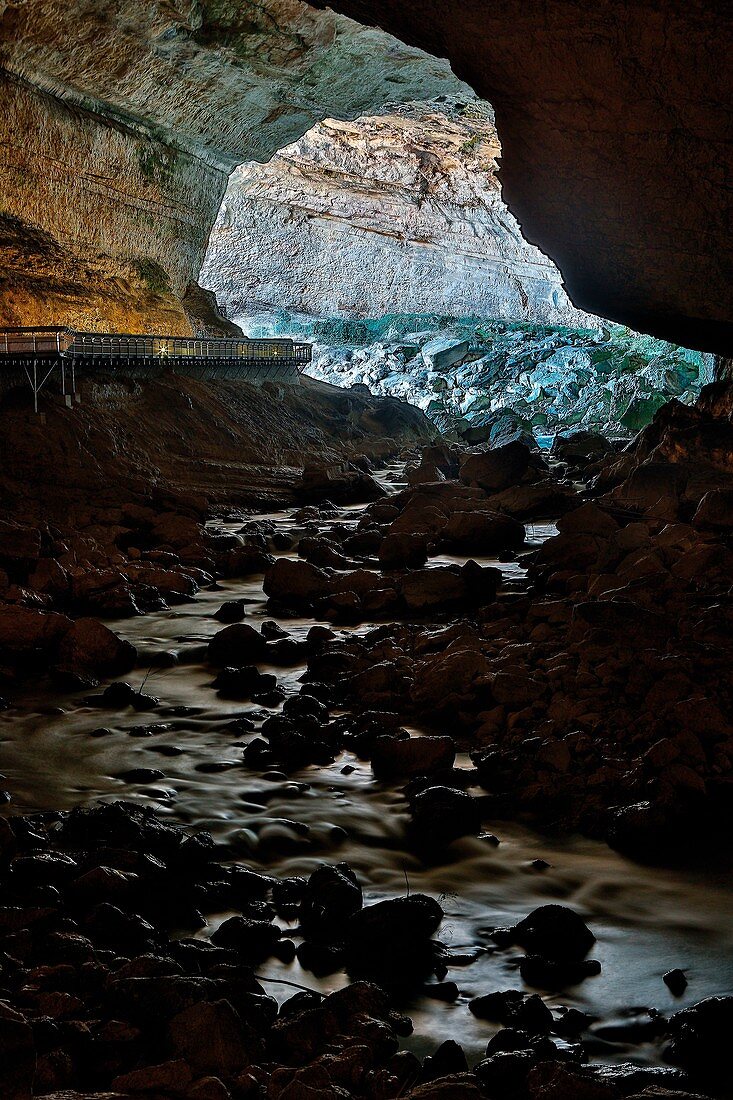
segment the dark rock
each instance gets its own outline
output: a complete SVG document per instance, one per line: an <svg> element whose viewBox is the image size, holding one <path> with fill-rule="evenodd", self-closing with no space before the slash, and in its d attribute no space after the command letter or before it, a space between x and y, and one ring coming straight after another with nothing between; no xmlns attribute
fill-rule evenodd
<svg viewBox="0 0 733 1100"><path fill-rule="evenodd" d="M241 916L234 916L223 922L211 936L211 942L217 946L234 949L250 963L255 964L267 958L273 954L280 940L280 930L268 921L251 920Z"/></svg>
<svg viewBox="0 0 733 1100"><path fill-rule="evenodd" d="M459 479L465 484L475 484L489 492L498 492L519 482L528 469L530 458L530 449L518 440L479 454L467 454L461 458Z"/></svg>
<svg viewBox="0 0 733 1100"><path fill-rule="evenodd" d="M241 667L263 659L267 645L265 638L249 624L236 623L216 633L209 643L207 653L208 660L213 664L218 666Z"/></svg>
<svg viewBox="0 0 733 1100"><path fill-rule="evenodd" d="M479 1018L501 1023L506 1027L522 1030L532 1035L549 1033L553 1027L553 1018L551 1012L538 995L512 990L488 994L474 998L469 1004L470 1011Z"/></svg>
<svg viewBox="0 0 733 1100"><path fill-rule="evenodd" d="M411 800L412 830L416 841L429 847L447 844L459 837L467 835L476 835L481 829L481 815L479 802L463 791L445 786L428 787Z"/></svg>
<svg viewBox="0 0 733 1100"><path fill-rule="evenodd" d="M245 1068L260 1051L255 1037L228 1001L223 1000L211 1003L200 1002L185 1009L169 1022L169 1034L174 1051L199 1073L215 1072L224 1076L229 1076Z"/></svg>
<svg viewBox="0 0 733 1100"><path fill-rule="evenodd" d="M556 904L551 904L538 907L513 928L513 940L530 952L558 962L570 962L582 960L595 942L595 938L585 924L581 917L568 907Z"/></svg>
<svg viewBox="0 0 733 1100"><path fill-rule="evenodd" d="M375 776L386 779L402 778L450 769L455 762L455 746L452 738L445 736L424 736L400 740L386 736L378 736L374 742L372 752L372 766Z"/></svg>
<svg viewBox="0 0 733 1100"><path fill-rule="evenodd" d="M214 616L218 621L229 624L239 622L245 617L246 611L245 601L242 599L225 601L217 611Z"/></svg>
<svg viewBox="0 0 733 1100"><path fill-rule="evenodd" d="M519 969L523 980L527 985L546 990L560 990L576 984L588 977L598 975L601 970L600 963L595 960L552 960L539 955L530 955L521 959Z"/></svg>
<svg viewBox="0 0 733 1100"><path fill-rule="evenodd" d="M0 1002L0 1049L3 1053L0 1057L0 1093L4 1100L30 1100L33 1094L33 1083L36 1070L36 1054L33 1030L23 1015L6 1004Z"/></svg>
<svg viewBox="0 0 733 1100"><path fill-rule="evenodd" d="M316 869L309 878L305 893L300 903L298 914L302 929L308 938L329 942L343 938L346 921L360 910L363 904L362 891L355 874L347 864L340 863L333 866L325 865Z"/></svg>
<svg viewBox="0 0 733 1100"><path fill-rule="evenodd" d="M688 984L687 979L683 970L677 968L666 972L663 976L663 980L674 996L681 996Z"/></svg>
<svg viewBox="0 0 733 1100"><path fill-rule="evenodd" d="M733 996L712 996L676 1013L670 1018L668 1026L671 1039L666 1051L666 1056L669 1061L681 1067L709 1087L720 1088L730 1083L730 1038L733 1033Z"/></svg>

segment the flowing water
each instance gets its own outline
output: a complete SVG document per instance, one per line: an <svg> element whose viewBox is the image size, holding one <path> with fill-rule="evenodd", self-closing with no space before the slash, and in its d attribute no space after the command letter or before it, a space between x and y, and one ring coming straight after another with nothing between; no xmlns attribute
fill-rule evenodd
<svg viewBox="0 0 733 1100"><path fill-rule="evenodd" d="M245 599L250 624L273 618L295 636L305 636L313 618L279 618L267 611L260 577L225 582L172 609L110 624L139 648L139 667L128 679L161 700L151 712L104 710L86 704L84 696L54 695L31 685L0 718L0 763L15 812L56 809L120 798L146 803L176 822L209 830L252 866L282 876L308 873L322 861L345 860L357 871L368 901L418 890L438 897L447 914L439 936L461 959L447 974L460 988L459 1000L449 1005L423 996L404 1006L416 1025L408 1046L422 1056L449 1036L461 1042L470 1058L480 1058L494 1027L473 1017L465 1006L471 997L497 989L524 988L516 968L518 952L493 950L489 929L513 923L539 904L559 900L582 912L598 939L593 955L603 964L601 974L560 995L546 996L549 1005L572 1004L607 1021L625 1018L648 1005L667 1013L710 994L733 992L733 892L726 874L640 867L599 843L581 838L549 839L512 823L485 823L501 843L469 837L456 842L431 866L420 861L405 848L406 802L397 788L374 780L369 765L344 752L331 766L310 766L288 776L280 772L254 773L241 762L242 745L258 734L237 735L228 727L243 714L258 722L274 710L219 699L211 685L213 673L205 663L205 644L222 625L212 616L225 599ZM345 982L342 973L319 980L298 966L271 961L260 972L327 992ZM655 1060L659 1052L653 1045L630 1047L597 1039L594 1053L602 1059ZM662 974L675 966L686 970L689 984L684 996L675 999L662 982ZM287 691L297 691L303 668L268 670ZM128 782L120 774L140 767L160 769L163 777L146 784ZM523 586L522 561L501 564L507 589ZM551 524L529 526L528 541L538 543L555 531ZM285 531L298 527L289 513L266 515ZM343 509L341 522L357 523L360 508ZM293 991L274 983L269 991L282 1000ZM539 873L530 864L538 857L551 865ZM444 555L432 564L461 560ZM367 631L369 623L348 630Z"/></svg>

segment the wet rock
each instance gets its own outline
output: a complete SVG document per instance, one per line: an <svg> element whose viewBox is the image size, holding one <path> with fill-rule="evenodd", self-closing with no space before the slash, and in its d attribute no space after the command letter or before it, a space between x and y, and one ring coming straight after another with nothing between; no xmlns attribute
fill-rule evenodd
<svg viewBox="0 0 733 1100"><path fill-rule="evenodd" d="M694 526L701 529L710 528L728 532L733 528L733 489L716 489L708 492L702 497L692 520Z"/></svg>
<svg viewBox="0 0 733 1100"><path fill-rule="evenodd" d="M387 988L411 984L425 977L433 971L436 959L436 946L431 939L443 920L443 910L439 903L427 895L415 894L405 897L387 900L364 907L349 919L347 931L346 958L350 973L369 975Z"/></svg>
<svg viewBox="0 0 733 1100"><path fill-rule="evenodd" d="M674 996L681 996L688 984L686 976L683 970L677 968L666 972L663 976L663 980Z"/></svg>
<svg viewBox="0 0 733 1100"><path fill-rule="evenodd" d="M489 555L517 549L523 545L525 538L524 525L517 520L497 512L481 511L455 511L451 515L441 533L441 541L446 548L463 552Z"/></svg>
<svg viewBox="0 0 733 1100"><path fill-rule="evenodd" d="M378 555L380 567L387 570L402 568L419 568L424 565L428 557L428 541L424 534L405 532L394 532L387 535L379 546Z"/></svg>
<svg viewBox="0 0 733 1100"><path fill-rule="evenodd" d="M445 736L426 736L399 740L392 737L380 736L375 739L372 751L372 767L376 777L382 779L402 778L449 769L453 766L455 758L455 746L452 738Z"/></svg>
<svg viewBox="0 0 733 1100"><path fill-rule="evenodd" d="M264 637L249 624L235 623L216 633L209 643L207 651L208 660L215 665L233 667L241 667L263 659L266 651L267 643Z"/></svg>
<svg viewBox="0 0 733 1100"><path fill-rule="evenodd" d="M412 833L416 843L429 847L442 846L462 836L475 835L481 830L481 814L478 801L464 791L446 786L430 787L418 794L411 801Z"/></svg>
<svg viewBox="0 0 733 1100"><path fill-rule="evenodd" d="M576 962L582 960L595 942L595 938L580 916L568 907L556 904L540 906L515 926L511 933L512 940L533 953L557 962Z"/></svg>
<svg viewBox="0 0 733 1100"><path fill-rule="evenodd" d="M528 469L531 454L529 449L523 442L515 441L479 454L467 454L461 460L459 477L463 483L469 485L474 484L489 492L499 492L519 482Z"/></svg>
<svg viewBox="0 0 733 1100"><path fill-rule="evenodd" d="M479 1100L484 1095L480 1089L475 1075L470 1073L452 1074L442 1079L420 1085L406 1094L407 1100Z"/></svg>
<svg viewBox="0 0 733 1100"><path fill-rule="evenodd" d="M560 433L554 438L551 450L553 457L572 465L581 466L585 465L592 461L596 461L609 453L612 449L609 440L599 432L580 430Z"/></svg>
<svg viewBox="0 0 733 1100"><path fill-rule="evenodd" d="M530 955L521 959L519 969L523 980L527 985L546 990L560 990L576 984L588 977L598 975L601 970L600 963L595 960L560 960L549 959L539 955Z"/></svg>
<svg viewBox="0 0 733 1100"><path fill-rule="evenodd" d="M82 618L75 621L59 643L56 662L59 671L83 681L104 676L114 676L124 673L133 667L137 658L137 651L132 644L120 638L100 622L92 618Z"/></svg>
<svg viewBox="0 0 733 1100"><path fill-rule="evenodd" d="M347 864L341 863L331 866L325 865L316 869L311 875L298 910L299 921L304 932L308 938L330 942L343 937L345 922L362 908L363 902L362 891L355 874Z"/></svg>
<svg viewBox="0 0 733 1100"><path fill-rule="evenodd" d="M212 683L222 698L240 700L248 700L259 694L270 691L276 687L277 681L274 675L260 673L255 665L247 665L240 668L224 667Z"/></svg>
<svg viewBox="0 0 733 1100"><path fill-rule="evenodd" d="M246 611L245 601L242 599L234 600L225 601L217 611L214 616L218 621L229 624L239 622L245 617Z"/></svg>
<svg viewBox="0 0 733 1100"><path fill-rule="evenodd" d="M280 930L268 921L252 920L238 915L223 922L211 936L211 942L217 946L236 950L249 963L256 964L274 953L280 941Z"/></svg>
<svg viewBox="0 0 733 1100"><path fill-rule="evenodd" d="M553 1028L553 1018L551 1012L538 995L511 990L487 994L474 998L469 1004L469 1009L477 1018L501 1023L506 1027L526 1031L529 1035L548 1034Z"/></svg>
<svg viewBox="0 0 733 1100"><path fill-rule="evenodd" d="M158 1094L183 1094L193 1081L193 1073L185 1061L177 1060L137 1069L119 1076L112 1081L112 1087L123 1094L127 1093L135 1095L147 1093Z"/></svg>
<svg viewBox="0 0 733 1100"><path fill-rule="evenodd" d="M287 558L281 558L266 572L263 586L266 595L284 606L298 608L308 606L326 594L328 590L328 574L323 570L302 560L294 560Z"/></svg>
<svg viewBox="0 0 733 1100"><path fill-rule="evenodd" d="M712 996L672 1015L667 1026L671 1039L666 1051L667 1059L690 1073L695 1079L714 1089L726 1086L730 1080L730 1064L729 1051L730 1037L733 1032L733 996Z"/></svg>
<svg viewBox="0 0 733 1100"><path fill-rule="evenodd" d="M438 567L421 570L404 576L400 582L400 592L409 610L423 613L460 604L465 600L467 593L465 581L460 572L450 567Z"/></svg>
<svg viewBox="0 0 733 1100"><path fill-rule="evenodd" d="M0 659L11 664L17 661L35 661L47 655L50 651L72 627L72 621L65 616L51 612L44 612L12 604L0 604Z"/></svg>

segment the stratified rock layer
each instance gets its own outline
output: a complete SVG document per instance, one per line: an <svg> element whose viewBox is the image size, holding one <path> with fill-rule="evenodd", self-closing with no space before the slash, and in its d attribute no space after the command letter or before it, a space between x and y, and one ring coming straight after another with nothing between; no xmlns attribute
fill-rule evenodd
<svg viewBox="0 0 733 1100"><path fill-rule="evenodd" d="M377 115L352 122L324 121L264 164L244 164L233 173L209 245L200 281L215 291L228 316L245 325L249 313L271 307L323 316L372 317L399 312L481 316L548 323L581 324L588 320L567 300L558 271L547 257L523 239L518 225L502 201L496 172L500 148L490 105L472 98L441 97L433 102L387 107Z"/></svg>
<svg viewBox="0 0 733 1100"><path fill-rule="evenodd" d="M324 116L351 117L378 107L397 92L409 100L463 88L447 64L333 13L318 13L298 0L273 0L265 5L214 0L177 7L139 0L113 7L40 0L32 5L4 5L0 27L0 87L5 108L0 126L2 206L0 210L1 324L71 323L79 327L120 331L160 330L184 333L200 328L195 283L230 170L243 160L265 160Z"/></svg>

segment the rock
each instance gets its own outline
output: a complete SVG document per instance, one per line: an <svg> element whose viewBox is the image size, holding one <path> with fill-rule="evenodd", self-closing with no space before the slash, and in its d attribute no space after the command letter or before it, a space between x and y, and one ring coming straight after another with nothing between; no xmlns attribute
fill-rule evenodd
<svg viewBox="0 0 733 1100"><path fill-rule="evenodd" d="M438 567L419 571L405 575L400 581L400 592L409 610L423 613L440 608L449 607L462 602L466 597L466 587L464 579L450 567Z"/></svg>
<svg viewBox="0 0 733 1100"><path fill-rule="evenodd" d="M405 532L394 532L387 535L381 543L378 553L380 567L384 569L411 568L418 568L424 565L428 556L428 545L426 537L421 534Z"/></svg>
<svg viewBox="0 0 733 1100"><path fill-rule="evenodd" d="M469 352L469 342L447 338L437 337L423 345L422 352L422 357L429 369L438 372L444 371L451 366L463 360Z"/></svg>
<svg viewBox="0 0 733 1100"><path fill-rule="evenodd" d="M309 604L325 595L328 587L328 576L325 571L304 561L281 558L266 572L263 586L266 594L271 598L284 605L298 608Z"/></svg>
<svg viewBox="0 0 733 1100"><path fill-rule="evenodd" d="M246 666L264 658L267 645L266 639L249 624L236 623L216 633L208 644L207 657L211 664L220 666L237 667Z"/></svg>
<svg viewBox="0 0 733 1100"><path fill-rule="evenodd" d="M530 458L530 450L524 443L517 441L477 454L467 454L462 457L459 476L462 483L470 485L474 484L491 493L496 493L518 483L527 471Z"/></svg>
<svg viewBox="0 0 733 1100"><path fill-rule="evenodd" d="M222 698L244 700L251 699L254 695L270 691L276 687L277 681L274 675L260 673L255 665L246 665L240 668L224 667L212 683Z"/></svg>
<svg viewBox="0 0 733 1100"><path fill-rule="evenodd" d="M684 971L676 968L666 972L663 976L663 980L674 996L681 996L688 984L686 976Z"/></svg>
<svg viewBox="0 0 733 1100"><path fill-rule="evenodd" d="M608 439L600 433L581 429L575 431L558 433L553 440L551 451L553 456L572 465L577 465L581 466L604 457L611 451L611 445Z"/></svg>
<svg viewBox="0 0 733 1100"><path fill-rule="evenodd" d="M364 907L352 916L348 922L347 967L351 973L373 976L380 984L392 987L413 983L426 977L434 968L434 946L431 938L440 926L443 918L443 910L439 903L427 895L413 894L406 897L386 900Z"/></svg>
<svg viewBox="0 0 733 1100"><path fill-rule="evenodd" d="M214 616L218 621L229 624L239 622L244 618L246 613L244 599L233 600L225 601L217 611Z"/></svg>
<svg viewBox="0 0 733 1100"><path fill-rule="evenodd" d="M474 511L455 511L450 516L441 533L441 541L447 549L484 555L490 555L516 549L522 546L525 540L525 526L517 520L496 512Z"/></svg>
<svg viewBox="0 0 733 1100"><path fill-rule="evenodd" d="M374 742L372 753L372 767L376 777L382 779L402 778L451 769L455 760L455 746L452 738L445 736L424 736L400 740L385 736L380 736Z"/></svg>
<svg viewBox="0 0 733 1100"><path fill-rule="evenodd" d="M7 563L24 562L30 563L39 560L41 551L41 534L38 529L9 520L1 519L0 524L0 561Z"/></svg>
<svg viewBox="0 0 733 1100"><path fill-rule="evenodd" d="M531 1035L546 1034L552 1030L553 1020L551 1012L538 995L509 990L477 997L470 1001L469 1008L473 1015L480 1019L500 1022L506 1027L519 1029L527 1032Z"/></svg>
<svg viewBox="0 0 733 1100"><path fill-rule="evenodd" d="M0 1092L4 1100L31 1100L33 1093L33 1083L36 1070L36 1053L33 1030L23 1015L5 1003L0 1003L0 1048L2 1052L0 1059Z"/></svg>
<svg viewBox="0 0 733 1100"><path fill-rule="evenodd" d="M524 982L528 985L550 991L558 991L578 983L588 977L598 975L602 968L596 960L559 960L549 959L539 955L528 955L520 961L520 973Z"/></svg>
<svg viewBox="0 0 733 1100"><path fill-rule="evenodd" d="M411 1090L406 1096L407 1100L480 1100L483 1095L473 1074L467 1073L459 1073L450 1075L438 1080L423 1084Z"/></svg>
<svg viewBox="0 0 733 1100"><path fill-rule="evenodd" d="M120 1092L136 1094L140 1093L175 1094L183 1093L193 1081L193 1075L190 1068L185 1061L177 1060L134 1070L113 1079L112 1087Z"/></svg>
<svg viewBox="0 0 733 1100"><path fill-rule="evenodd" d="M47 654L73 626L72 621L65 616L50 612L43 612L20 606L0 603L0 656L4 660L13 662L17 660L31 661Z"/></svg>
<svg viewBox="0 0 733 1100"><path fill-rule="evenodd" d="M211 942L220 947L232 948L242 955L248 963L256 964L274 953L280 942L280 933L278 928L267 921L249 919L242 916L234 916L223 922L211 936Z"/></svg>
<svg viewBox="0 0 733 1100"><path fill-rule="evenodd" d="M464 791L444 786L436 786L425 789L411 800L412 830L415 841L419 844L429 847L445 845L462 836L479 834L481 826L481 814L478 801Z"/></svg>
<svg viewBox="0 0 733 1100"><path fill-rule="evenodd" d="M324 865L316 869L309 878L306 891L298 910L300 924L308 938L329 941L342 938L345 922L362 908L363 900L362 891L355 874L344 862L333 866Z"/></svg>
<svg viewBox="0 0 733 1100"><path fill-rule="evenodd" d="M252 1056L257 1054L257 1043L251 1030L246 1028L240 1017L228 1001L222 1000L211 1003L198 1003L184 1010L172 1019L168 1025L171 1042L176 1054L199 1073L211 1072L227 1076L237 1073L251 1063Z"/></svg>
<svg viewBox="0 0 733 1100"><path fill-rule="evenodd" d="M701 529L712 528L727 532L733 528L733 489L716 489L708 492L702 497L692 520L693 526Z"/></svg>
<svg viewBox="0 0 733 1100"><path fill-rule="evenodd" d="M582 960L595 942L595 938L580 916L566 906L555 904L547 904L539 907L516 925L512 931L512 940L531 952L557 962L577 962Z"/></svg>
<svg viewBox="0 0 733 1100"><path fill-rule="evenodd" d="M714 1089L727 1087L730 1081L730 1037L733 1032L733 996L712 996L672 1015L668 1023L670 1042L665 1052L668 1060L681 1067L706 1086Z"/></svg>
<svg viewBox="0 0 733 1100"><path fill-rule="evenodd" d="M137 651L131 643L120 638L108 628L94 618L82 618L75 621L59 643L56 662L59 671L83 679L91 677L114 676L124 673L136 665Z"/></svg>

